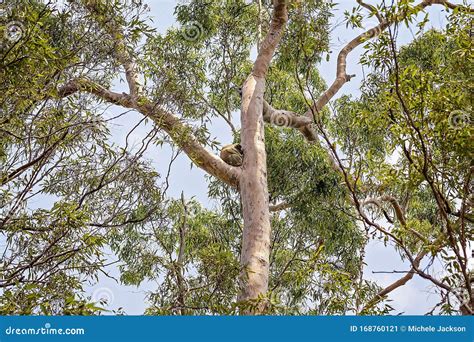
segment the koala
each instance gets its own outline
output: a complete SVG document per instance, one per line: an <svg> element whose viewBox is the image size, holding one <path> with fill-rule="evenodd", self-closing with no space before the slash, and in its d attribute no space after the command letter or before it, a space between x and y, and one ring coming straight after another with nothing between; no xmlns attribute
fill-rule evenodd
<svg viewBox="0 0 474 342"><path fill-rule="evenodd" d="M220 158L226 163L232 166L241 166L243 162L243 152L242 147L241 145L237 143L238 144L232 144L224 146L221 150L220 154Z"/></svg>

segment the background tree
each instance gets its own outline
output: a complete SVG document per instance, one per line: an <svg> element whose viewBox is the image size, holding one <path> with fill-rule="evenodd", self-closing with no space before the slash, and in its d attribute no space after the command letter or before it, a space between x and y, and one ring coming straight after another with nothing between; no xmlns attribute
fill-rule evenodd
<svg viewBox="0 0 474 342"><path fill-rule="evenodd" d="M472 291L466 253L472 233L470 114L472 108L469 78L472 71L471 9L442 0L402 1L389 5L372 6L361 2L348 17L348 23L358 27L365 12L380 23L352 40L338 53L336 79L327 89L316 68L329 51L329 19L335 5L325 1L192 1L176 6L176 19L183 26L159 34L147 24L147 6L140 1L68 1L64 7L28 0L11 4L2 20L3 34L1 74L3 80L0 150L2 215L1 231L6 242L1 266L2 313L93 313L100 309L82 294L84 283L95 279L109 261L106 255L109 247L119 259L122 283L136 285L149 278L160 284L150 298L149 314L266 313L308 314L387 313L391 308L378 302L416 274L431 281L442 294L442 312L457 311L454 296L463 313L472 313ZM402 279L384 289L363 279L364 249L372 235L394 245L413 267ZM205 209L193 199L173 199L166 195L173 160L184 152L193 164L210 174L209 193L218 207ZM453 11L446 32L422 33L428 18L420 23L419 37L406 48L397 48L397 31L431 5L442 5ZM352 77L346 73L346 57L360 44L368 48L362 61L378 70L366 78L361 99L341 98L330 108L326 105ZM229 140L240 141L244 152L243 167L229 166L211 151L220 145L208 131L218 119L228 124ZM166 177L161 177L144 156L148 148L169 145L174 151ZM123 146L114 143L109 127L130 111L142 114L137 124L131 124ZM420 266L423 258L443 257L446 273L439 278ZM149 130L137 146L128 140L139 126ZM33 208L32 201L40 196L54 202L52 208ZM125 81L127 93L113 90L119 79ZM112 116L109 106L120 107L126 111ZM241 108L240 129L232 117Z"/></svg>

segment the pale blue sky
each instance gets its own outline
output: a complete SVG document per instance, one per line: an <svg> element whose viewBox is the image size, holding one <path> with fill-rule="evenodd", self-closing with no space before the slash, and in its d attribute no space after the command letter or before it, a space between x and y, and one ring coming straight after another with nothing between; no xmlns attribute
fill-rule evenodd
<svg viewBox="0 0 474 342"><path fill-rule="evenodd" d="M88 288L88 292L96 298L104 294L111 299L110 309L123 308L127 314L142 314L147 305L144 298L147 291L154 290L158 284L148 282L143 284L139 288L121 285L110 279L101 276L99 283ZM416 314L422 314L429 310L436 302L438 296L431 294L432 288L430 283L415 276L409 283L391 294L392 306L396 309L395 313ZM183 190L187 198L194 196L205 205L210 205L207 195L207 187L204 177L204 172L196 168L190 169L190 163L186 156L181 156L175 163L172 174L170 188L168 194L172 196L179 196ZM390 247L385 247L382 242L374 241L369 244L367 251L365 275L367 279L375 280L382 286L388 285L401 276L394 274L372 274L371 271L409 270L409 265L400 261L398 254ZM330 61L323 63L319 69L321 74L328 84L333 81L335 71L335 57L342 46L360 32L345 28L343 12L356 5L356 0L346 0L339 3L333 21L336 26L332 32L331 48L334 52ZM172 14L177 1L167 0L147 0L151 10L150 15L153 19L153 24L161 33L176 23ZM364 74L361 66L358 62L363 48L358 48L348 57L348 73L357 75L350 83L346 84L339 95L348 94L358 95L360 82ZM167 148L161 149L154 147L148 151L146 157L150 159L160 173L165 174L171 152ZM131 123L137 122L140 118L139 114L130 113L122 121L120 126L113 126L114 141L121 143L127 133ZM228 127L220 119L214 119L211 131L223 144L232 139ZM445 20L445 11L440 5L429 9L432 26L437 27L442 26ZM400 43L405 43L411 40L413 36L409 29L403 29L400 35ZM143 135L151 126L141 127L131 137L137 142L141 141ZM364 22L370 28L375 22L372 18ZM126 90L123 84L115 84L118 91ZM118 270L110 268L109 272L118 278ZM233 120L239 127L239 118L237 114ZM378 1L367 1L372 4ZM117 108L112 111L120 110Z"/></svg>

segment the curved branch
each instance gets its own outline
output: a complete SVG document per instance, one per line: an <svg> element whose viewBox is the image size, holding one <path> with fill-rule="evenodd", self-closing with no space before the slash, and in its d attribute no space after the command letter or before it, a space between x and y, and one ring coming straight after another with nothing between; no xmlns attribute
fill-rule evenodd
<svg viewBox="0 0 474 342"><path fill-rule="evenodd" d="M361 44L369 39L377 36L391 24L387 21L380 22L380 24L364 33L361 34L349 42L339 53L337 60L336 78L331 85L310 108L304 115L316 119L318 114L327 103L333 98L346 82L350 81L353 76L346 73L347 59L348 54Z"/></svg>
<svg viewBox="0 0 474 342"><path fill-rule="evenodd" d="M359 5L365 8L370 12L376 16L380 23L381 21L382 23L383 19L376 7L372 5L366 3L361 0L356 0Z"/></svg>
<svg viewBox="0 0 474 342"><path fill-rule="evenodd" d="M410 280L412 279L423 258L427 253L425 252L420 252L416 257L413 262L412 268L408 271L406 275L391 284L377 293L377 295L367 303L361 311L361 313L373 307L379 303L383 298L391 292L400 287L404 285Z"/></svg>
<svg viewBox="0 0 474 342"><path fill-rule="evenodd" d="M81 78L69 82L58 89L58 97L65 97L80 91L92 94L107 102L127 108L134 109L153 120L157 126L165 131L171 138L188 156L197 166L224 182L232 186L237 187L241 171L239 168L233 167L227 164L217 156L205 149L192 133L193 129L192 127L184 123L177 117L171 113L149 102L144 97L135 102L130 95L117 93L109 90L98 84L86 78Z"/></svg>
<svg viewBox="0 0 474 342"><path fill-rule="evenodd" d="M312 120L309 118L295 113L291 111L281 110L273 108L265 99L263 102L263 118L265 122L278 126L283 127L289 127L297 129L304 135L306 139L310 142L318 141L319 139L315 131L311 128Z"/></svg>
<svg viewBox="0 0 474 342"><path fill-rule="evenodd" d="M311 118L316 118L317 115L322 109L338 92L346 82L350 81L353 76L346 73L347 59L348 54L361 44L368 40L378 36L391 25L399 22L405 19L406 15L395 15L392 20L386 20L382 18L380 24L359 35L348 43L339 53L337 60L336 78L331 85L310 108L305 114L307 116ZM438 4L453 9L460 7L469 12L473 10L460 5L456 5L444 0L424 0L413 8L416 12L420 11L432 5Z"/></svg>
<svg viewBox="0 0 474 342"><path fill-rule="evenodd" d="M126 79L129 87L130 95L133 101L136 101L142 92L141 86L139 80L139 74L137 65L128 50L128 48L124 40L124 34L123 30L117 22L115 16L106 21L103 17L110 16L109 12L107 12L108 8L96 0L82 0L82 2L85 7L95 18L98 23L103 26L105 30L112 38L115 43L115 51L118 59L122 66L124 67Z"/></svg>
<svg viewBox="0 0 474 342"><path fill-rule="evenodd" d="M374 204L380 207L381 207L380 202L382 201L389 202L392 206L395 212L396 216L398 220L402 226L406 226L406 221L405 214L403 209L400 205L395 197L389 195L385 195L378 198L370 198L361 203L361 206L364 206L368 204Z"/></svg>

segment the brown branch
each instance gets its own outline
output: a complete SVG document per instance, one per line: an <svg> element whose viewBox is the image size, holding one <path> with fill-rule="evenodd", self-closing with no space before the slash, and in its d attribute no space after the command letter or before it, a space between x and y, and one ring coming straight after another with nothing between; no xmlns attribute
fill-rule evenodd
<svg viewBox="0 0 474 342"><path fill-rule="evenodd" d="M217 156L206 150L200 143L192 133L193 129L192 127L184 123L177 117L171 113L149 102L142 98L139 104L133 101L130 95L117 93L109 90L98 84L86 78L71 80L70 82L58 89L58 96L65 97L77 92L86 92L94 95L107 102L127 108L134 109L153 120L158 127L166 132L171 138L188 156L196 165L210 174L230 185L236 187L238 186L238 181L241 172L239 168L228 165Z"/></svg>
<svg viewBox="0 0 474 342"><path fill-rule="evenodd" d="M0 185L4 185L20 175L25 171L35 164L42 160L48 158L52 154L54 150L66 137L70 130L66 130L59 139L50 146L44 150L44 151L41 155L27 163L19 167L13 171L4 178L0 180Z"/></svg>
<svg viewBox="0 0 474 342"><path fill-rule="evenodd" d="M274 9L269 31L261 45L259 50L258 55L253 67L252 74L256 77L264 78L267 72L275 50L282 36L283 29L288 19L288 15L286 3L286 0L273 0Z"/></svg>
<svg viewBox="0 0 474 342"><path fill-rule="evenodd" d="M365 8L370 11L370 12L376 16L380 23L381 21L382 23L383 19L380 14L376 7L372 5L366 3L361 0L356 0L359 5Z"/></svg>
<svg viewBox="0 0 474 342"><path fill-rule="evenodd" d="M20 266L10 274L4 277L5 278L0 281L3 283L2 286L4 288L6 283L7 284L19 274L28 269L32 268L38 264L43 257L47 255L52 248L63 238L65 237L67 232L64 232L56 238L39 254L31 260L28 264L21 266Z"/></svg>
<svg viewBox="0 0 474 342"><path fill-rule="evenodd" d="M363 312L373 307L378 304L381 300L391 292L400 287L404 285L412 279L423 258L427 253L425 252L421 252L416 257L413 262L412 268L408 271L406 275L391 284L377 293L377 295L367 303L361 311Z"/></svg>
<svg viewBox="0 0 474 342"><path fill-rule="evenodd" d="M375 204L380 207L380 202L382 201L389 202L392 206L395 212L396 216L398 220L402 226L406 226L406 221L405 214L403 209L400 205L395 197L389 195L385 195L378 198L370 198L364 201L361 205L362 206L369 204Z"/></svg>
<svg viewBox="0 0 474 342"><path fill-rule="evenodd" d="M178 254L176 262L174 267L176 278L178 290L178 296L177 300L180 306L182 307L180 311L182 315L186 315L186 310L184 309L185 303L186 289L186 285L184 277L185 249L186 243L187 218L188 214L188 208L186 202L184 198L184 194L182 191L181 196L181 200L183 208L183 220L181 225L179 225L179 239Z"/></svg>
<svg viewBox="0 0 474 342"><path fill-rule="evenodd" d="M406 221L404 209L400 205L397 200L397 199L389 195L385 195L378 198L370 198L361 202L361 208L368 204L374 204L381 209L387 220L391 223L393 222L387 215L381 204L382 201L389 202L392 206L394 210L396 216L401 225L417 237L424 242L428 242L428 239L421 234L417 231L407 226Z"/></svg>
<svg viewBox="0 0 474 342"><path fill-rule="evenodd" d="M115 50L118 60L124 68L127 82L129 87L130 94L132 101L137 101L142 91L139 79L139 75L138 68L134 60L128 50L128 48L124 40L124 34L123 30L118 23L115 12L113 15L106 11L109 11L109 7L97 0L83 0L82 3L87 9L96 19L99 24L102 25L105 30L112 38L115 43ZM107 16L108 20L102 19Z"/></svg>
<svg viewBox="0 0 474 342"><path fill-rule="evenodd" d="M462 5L454 4L448 1L442 0L426 0L428 1L424 1L424 3L437 4L443 5L452 10L459 8L466 12L471 13L474 11L472 8Z"/></svg>
<svg viewBox="0 0 474 342"><path fill-rule="evenodd" d="M402 21L406 16L402 14L400 15L395 15L392 20L388 20L382 19L379 25L376 26L361 34L349 42L339 53L337 60L336 78L331 85L310 108L305 114L307 116L314 119L322 109L338 92L346 82L350 81L353 76L346 73L347 59L348 54L360 45L368 40L378 36L387 28L393 24ZM467 11L471 12L473 10L463 6L451 4L450 2L443 0L425 0L413 8L417 11L420 11L431 5L437 4L444 5L451 9L461 7Z"/></svg>
<svg viewBox="0 0 474 342"><path fill-rule="evenodd" d="M349 175L344 168L341 160L339 157L335 148L331 143L324 130L322 130L323 137L328 145L332 154L331 159L335 164L334 166L339 169L343 176L347 187L351 195L347 198L355 207L360 216L365 223L385 235L391 238L405 253L416 273L425 279L429 280L439 287L448 291L452 291L451 287L443 283L430 275L419 269L415 262L415 260L408 249L404 244L402 239L399 238L383 227L369 219L362 209L361 203L357 197Z"/></svg>
<svg viewBox="0 0 474 342"><path fill-rule="evenodd" d="M89 79L84 77L82 78L73 79L58 89L58 95L60 98L69 96L77 92L84 92L92 94L107 102L127 108L136 109L131 98L129 95L122 93L118 93L111 91Z"/></svg>

